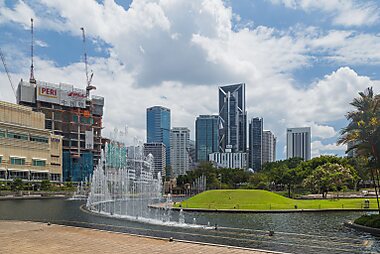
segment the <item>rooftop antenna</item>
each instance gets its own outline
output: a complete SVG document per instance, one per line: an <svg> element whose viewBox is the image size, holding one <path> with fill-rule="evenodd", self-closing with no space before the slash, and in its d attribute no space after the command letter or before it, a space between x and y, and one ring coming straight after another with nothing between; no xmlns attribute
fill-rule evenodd
<svg viewBox="0 0 380 254"><path fill-rule="evenodd" d="M29 82L33 84L36 84L36 81L34 77L34 58L33 60L34 52L34 33L33 18L31 18L31 59L30 74L30 78Z"/></svg>
<svg viewBox="0 0 380 254"><path fill-rule="evenodd" d="M5 58L0 48L0 57L2 61L4 68L10 83L14 94L16 98L17 101L17 98L16 91L14 86L9 72L5 61Z"/></svg>
<svg viewBox="0 0 380 254"><path fill-rule="evenodd" d="M86 97L89 98L90 92L91 90L95 90L96 88L95 86L91 85L92 80L93 76L93 72L91 70L91 74L89 77L88 68L87 56L86 47L85 30L82 26L80 29L82 30L83 45L84 57L85 68L86 78Z"/></svg>

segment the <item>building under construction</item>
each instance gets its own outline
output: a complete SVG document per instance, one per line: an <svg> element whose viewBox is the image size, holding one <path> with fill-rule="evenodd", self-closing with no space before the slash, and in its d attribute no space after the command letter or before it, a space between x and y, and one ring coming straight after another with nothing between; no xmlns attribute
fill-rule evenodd
<svg viewBox="0 0 380 254"><path fill-rule="evenodd" d="M79 89L67 84L54 84L40 81L28 82L21 80L17 89L17 103L21 105L32 107L34 111L45 113L45 128L53 131L54 134L63 136L63 181L82 181L91 174L95 165L100 157L101 149L101 136L104 101L104 97L94 96L90 98L84 89Z"/></svg>

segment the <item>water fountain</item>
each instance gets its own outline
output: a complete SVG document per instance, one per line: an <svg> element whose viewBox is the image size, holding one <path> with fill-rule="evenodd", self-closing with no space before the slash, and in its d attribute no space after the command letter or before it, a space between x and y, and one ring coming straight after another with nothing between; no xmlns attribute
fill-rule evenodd
<svg viewBox="0 0 380 254"><path fill-rule="evenodd" d="M190 226L185 223L185 218L182 210L179 215L179 221L172 221L171 207L172 203L171 194L167 195L166 201L164 202L162 190L162 178L160 173L154 175L154 164L152 155L145 156L142 144L134 145L132 156L126 156L127 150L123 143L117 142L110 142L105 145L105 152L102 151L101 158L93 173L90 183L90 190L85 208L92 212L107 216L155 224L162 224L174 226ZM162 203L164 209L152 208L152 205ZM199 225L191 224L191 227L203 227Z"/></svg>
<svg viewBox="0 0 380 254"><path fill-rule="evenodd" d="M87 178L86 178L84 182L82 181L77 185L77 189L76 190L73 194L73 196L68 200L85 200L87 199L87 195L86 188L88 183Z"/></svg>

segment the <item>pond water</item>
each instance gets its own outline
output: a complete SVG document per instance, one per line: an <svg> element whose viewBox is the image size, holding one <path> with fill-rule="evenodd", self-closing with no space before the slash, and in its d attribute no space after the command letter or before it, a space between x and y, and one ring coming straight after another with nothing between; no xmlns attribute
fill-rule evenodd
<svg viewBox="0 0 380 254"><path fill-rule="evenodd" d="M161 237L171 237L179 239L222 244L293 253L380 253L380 238L345 227L343 222L359 217L364 212L343 212L309 213L228 214L224 213L192 213L184 212L186 223L208 224L212 226L217 225L217 230L211 229L184 227L173 227L162 225L155 225L132 221L99 216L83 211L79 208L85 201L72 201L60 199L48 199L44 200L14 200L0 201L0 219L24 220L37 221L102 229ZM178 212L172 211L172 220L178 221ZM275 235L269 236L268 231L273 230Z"/></svg>

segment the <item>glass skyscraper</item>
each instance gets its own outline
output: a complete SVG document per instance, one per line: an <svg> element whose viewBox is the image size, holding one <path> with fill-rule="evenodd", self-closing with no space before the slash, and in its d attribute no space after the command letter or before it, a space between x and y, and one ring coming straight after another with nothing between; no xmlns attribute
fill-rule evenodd
<svg viewBox="0 0 380 254"><path fill-rule="evenodd" d="M196 159L198 161L208 161L208 155L218 151L218 115L199 115L196 120Z"/></svg>
<svg viewBox="0 0 380 254"><path fill-rule="evenodd" d="M170 109L160 106L154 106L147 109L147 143L161 143L165 144L166 148L166 166L170 165L170 138L171 120L171 116Z"/></svg>
<svg viewBox="0 0 380 254"><path fill-rule="evenodd" d="M247 130L245 100L245 86L244 82L239 84L229 85L219 87L219 127L218 125L219 133L219 152L225 152L227 148L229 152L245 152L247 146L246 142L247 136L246 134Z"/></svg>
<svg viewBox="0 0 380 254"><path fill-rule="evenodd" d="M256 171L261 169L262 165L263 151L262 143L263 145L263 119L258 117L256 117L251 119L249 126L249 165L252 169Z"/></svg>

